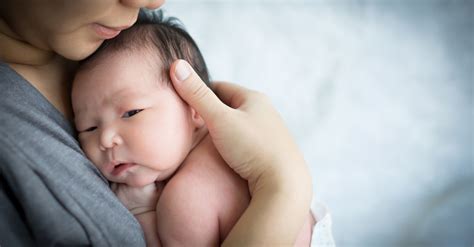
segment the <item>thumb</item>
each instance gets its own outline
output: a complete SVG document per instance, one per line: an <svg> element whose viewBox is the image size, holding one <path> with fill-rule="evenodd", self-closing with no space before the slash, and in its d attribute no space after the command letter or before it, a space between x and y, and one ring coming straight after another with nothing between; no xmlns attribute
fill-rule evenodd
<svg viewBox="0 0 474 247"><path fill-rule="evenodd" d="M221 102L217 96L212 91L202 80L188 63L184 60L177 60L170 66L170 77L175 89L183 100L184 100L199 113L205 122L211 121L219 116L219 114L226 110L227 106Z"/></svg>

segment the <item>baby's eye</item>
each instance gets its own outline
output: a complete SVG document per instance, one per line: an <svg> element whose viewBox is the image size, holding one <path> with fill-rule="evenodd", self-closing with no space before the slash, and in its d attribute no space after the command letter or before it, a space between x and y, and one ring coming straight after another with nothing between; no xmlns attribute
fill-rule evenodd
<svg viewBox="0 0 474 247"><path fill-rule="evenodd" d="M134 109L136 110L132 110L127 112L122 115L122 118L129 118L133 116L142 111L144 110L142 109Z"/></svg>
<svg viewBox="0 0 474 247"><path fill-rule="evenodd" d="M93 126L91 127L90 127L82 131L83 132L91 132L97 129L97 126Z"/></svg>

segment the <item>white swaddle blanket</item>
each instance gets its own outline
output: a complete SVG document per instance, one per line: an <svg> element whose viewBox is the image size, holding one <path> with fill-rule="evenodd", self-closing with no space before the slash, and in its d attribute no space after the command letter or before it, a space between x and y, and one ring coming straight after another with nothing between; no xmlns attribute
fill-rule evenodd
<svg viewBox="0 0 474 247"><path fill-rule="evenodd" d="M311 246L322 246L326 247L335 246L335 244L332 233L332 220L329 211L325 205L319 202L313 200L311 207L311 212L313 216L316 221L313 231L311 239Z"/></svg>

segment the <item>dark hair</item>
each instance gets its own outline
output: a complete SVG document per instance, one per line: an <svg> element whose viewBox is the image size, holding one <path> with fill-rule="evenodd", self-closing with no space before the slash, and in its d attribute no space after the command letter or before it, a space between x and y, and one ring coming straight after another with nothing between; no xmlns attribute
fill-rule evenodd
<svg viewBox="0 0 474 247"><path fill-rule="evenodd" d="M210 78L206 64L202 55L195 42L184 28L179 19L172 17L165 17L162 10L149 11L141 9L137 23L130 28L123 31L115 38L105 41L94 54L81 62L79 70L85 69L105 52L111 52L125 50L129 50L134 52L143 49L149 49L156 53L161 60L164 68L159 73L170 81L169 70L172 62L178 59L183 59L189 62L190 64L205 83L209 86Z"/></svg>

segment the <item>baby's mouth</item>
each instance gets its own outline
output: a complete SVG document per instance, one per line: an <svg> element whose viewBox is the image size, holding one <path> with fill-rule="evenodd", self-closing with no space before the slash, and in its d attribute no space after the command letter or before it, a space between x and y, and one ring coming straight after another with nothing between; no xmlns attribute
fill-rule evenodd
<svg viewBox="0 0 474 247"><path fill-rule="evenodd" d="M119 163L113 167L113 169L111 173L113 176L117 176L124 172L130 168L136 165L135 163L123 162L125 163Z"/></svg>

